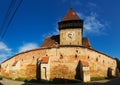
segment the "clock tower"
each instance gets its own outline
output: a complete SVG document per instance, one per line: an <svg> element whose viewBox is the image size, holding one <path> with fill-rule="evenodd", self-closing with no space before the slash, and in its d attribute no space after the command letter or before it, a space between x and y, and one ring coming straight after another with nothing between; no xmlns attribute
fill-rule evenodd
<svg viewBox="0 0 120 85"><path fill-rule="evenodd" d="M73 9L71 8L64 17L61 22L58 23L59 27L60 35L60 45L78 45L82 46L82 41L83 27L83 20L81 20Z"/></svg>

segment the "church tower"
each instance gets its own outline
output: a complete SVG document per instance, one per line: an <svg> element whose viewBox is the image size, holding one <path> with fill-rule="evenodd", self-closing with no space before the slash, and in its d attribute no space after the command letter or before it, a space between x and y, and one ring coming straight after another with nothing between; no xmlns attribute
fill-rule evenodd
<svg viewBox="0 0 120 85"><path fill-rule="evenodd" d="M61 22L58 23L59 27L60 35L60 45L78 45L82 46L82 41L83 27L83 20L81 20L73 9L71 8L64 17Z"/></svg>

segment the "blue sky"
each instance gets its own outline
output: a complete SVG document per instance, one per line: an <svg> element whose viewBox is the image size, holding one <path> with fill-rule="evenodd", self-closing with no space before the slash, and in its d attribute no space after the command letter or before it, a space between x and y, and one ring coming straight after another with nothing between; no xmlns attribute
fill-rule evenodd
<svg viewBox="0 0 120 85"><path fill-rule="evenodd" d="M120 37L119 39L120 33L120 4L120 0L24 0L16 12L14 17L13 17L11 22L8 24L11 18L14 13L16 8L21 0L14 0L12 1L16 1L11 10L9 13L9 16L7 16L4 26L2 25L4 22L5 16L7 12L9 5L12 0L0 0L0 30L1 34L4 30L8 29L4 37L0 42L0 61L2 61L20 52L31 49L40 47L45 38L50 35L59 34L57 23L62 19L71 6L77 13L80 17L80 18L84 20L84 36L89 38L93 48L109 55L113 57L115 57L120 58L120 47L119 42L120 44Z"/></svg>

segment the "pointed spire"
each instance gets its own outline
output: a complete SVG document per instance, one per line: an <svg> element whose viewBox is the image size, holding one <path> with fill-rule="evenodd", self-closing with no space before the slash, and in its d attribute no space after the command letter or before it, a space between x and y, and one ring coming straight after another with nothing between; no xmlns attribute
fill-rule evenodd
<svg viewBox="0 0 120 85"><path fill-rule="evenodd" d="M67 13L62 20L62 21L75 20L80 20L80 19L76 12L71 8L70 9Z"/></svg>

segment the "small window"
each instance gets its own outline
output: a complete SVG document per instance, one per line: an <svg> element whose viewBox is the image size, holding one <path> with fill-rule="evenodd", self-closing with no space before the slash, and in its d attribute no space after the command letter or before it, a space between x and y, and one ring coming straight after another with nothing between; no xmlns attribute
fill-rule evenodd
<svg viewBox="0 0 120 85"><path fill-rule="evenodd" d="M98 61L98 58L96 58L96 61Z"/></svg>
<svg viewBox="0 0 120 85"><path fill-rule="evenodd" d="M77 58L78 57L75 53L75 58Z"/></svg>
<svg viewBox="0 0 120 85"><path fill-rule="evenodd" d="M99 57L101 57L100 54Z"/></svg>
<svg viewBox="0 0 120 85"><path fill-rule="evenodd" d="M90 58L88 55L88 60Z"/></svg>
<svg viewBox="0 0 120 85"><path fill-rule="evenodd" d="M78 53L78 50L75 51Z"/></svg>
<svg viewBox="0 0 120 85"><path fill-rule="evenodd" d="M61 53L60 58L61 59L63 59L63 55Z"/></svg>

